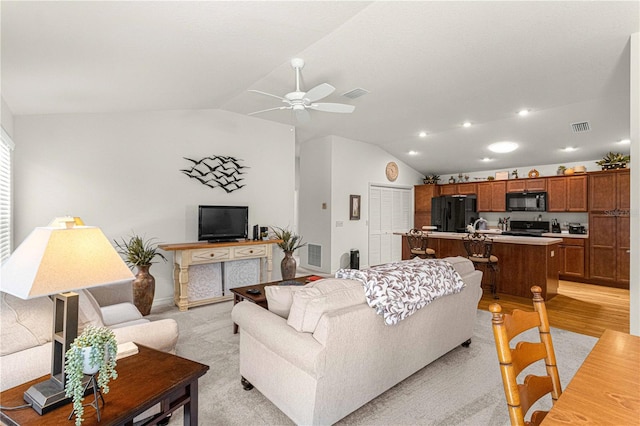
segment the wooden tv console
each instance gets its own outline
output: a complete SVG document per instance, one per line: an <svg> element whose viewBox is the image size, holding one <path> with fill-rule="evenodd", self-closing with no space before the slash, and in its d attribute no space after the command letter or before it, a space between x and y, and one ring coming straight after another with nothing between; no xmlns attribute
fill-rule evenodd
<svg viewBox="0 0 640 426"><path fill-rule="evenodd" d="M174 252L174 301L181 311L185 311L192 307L229 300L233 298L232 294L193 301L189 301L188 297L189 277L189 266L194 265L216 263L237 260L260 259L260 279L262 283L271 281L273 246L282 240L247 240L245 241L210 243L203 242L191 243L165 244L158 245L162 250Z"/></svg>

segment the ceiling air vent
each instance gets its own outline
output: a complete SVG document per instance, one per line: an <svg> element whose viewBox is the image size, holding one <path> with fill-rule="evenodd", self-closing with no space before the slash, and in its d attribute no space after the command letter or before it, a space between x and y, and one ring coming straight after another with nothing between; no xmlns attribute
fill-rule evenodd
<svg viewBox="0 0 640 426"><path fill-rule="evenodd" d="M348 97L346 98L354 99L362 96L366 94L371 93L367 90L362 88L356 88L354 89L349 91L342 94L343 97Z"/></svg>
<svg viewBox="0 0 640 426"><path fill-rule="evenodd" d="M571 126L574 133L578 133L590 131L590 126L589 122L585 121L585 122L572 123Z"/></svg>

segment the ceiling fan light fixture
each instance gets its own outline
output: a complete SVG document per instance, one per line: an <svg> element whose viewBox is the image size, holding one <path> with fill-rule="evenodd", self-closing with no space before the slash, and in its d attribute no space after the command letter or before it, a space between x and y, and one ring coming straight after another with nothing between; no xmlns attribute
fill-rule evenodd
<svg viewBox="0 0 640 426"><path fill-rule="evenodd" d="M497 142L490 145L489 145L488 149L493 152L498 153L508 153L513 151L517 149L518 148L518 144L514 142L506 141L502 141L504 142Z"/></svg>
<svg viewBox="0 0 640 426"><path fill-rule="evenodd" d="M253 115L269 111L285 109L291 110L298 123L308 122L310 118L309 110L313 110L334 113L351 113L355 110L355 106L351 105L338 103L316 102L328 96L334 92L335 88L327 83L322 83L305 92L300 88L301 76L301 70L305 65L304 60L297 58L293 58L290 63L295 72L295 90L284 95L284 97L253 89L248 91L282 100L280 101L287 105L285 106L270 108L250 113L248 115Z"/></svg>

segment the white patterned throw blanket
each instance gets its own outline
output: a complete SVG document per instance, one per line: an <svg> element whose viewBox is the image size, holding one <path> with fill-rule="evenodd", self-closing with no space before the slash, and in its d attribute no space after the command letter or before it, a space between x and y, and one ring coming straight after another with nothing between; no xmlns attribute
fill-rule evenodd
<svg viewBox="0 0 640 426"><path fill-rule="evenodd" d="M367 302L369 306L375 309L376 313L383 316L385 324L393 325L404 319L438 298L443 296L460 292L465 286L461 277L449 262L439 259L425 259L415 258L411 260L390 263L373 267L365 270L341 269L336 272L336 278L356 279L363 283Z"/></svg>

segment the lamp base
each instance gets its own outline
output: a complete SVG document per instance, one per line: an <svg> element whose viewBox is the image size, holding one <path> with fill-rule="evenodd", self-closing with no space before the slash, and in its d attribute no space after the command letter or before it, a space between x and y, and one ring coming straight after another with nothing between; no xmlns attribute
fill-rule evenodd
<svg viewBox="0 0 640 426"><path fill-rule="evenodd" d="M23 397L26 402L31 403L33 409L41 415L45 414L54 409L71 402L70 398L66 397L64 389L57 380L51 378L47 380L36 384L32 386L24 393Z"/></svg>
<svg viewBox="0 0 640 426"><path fill-rule="evenodd" d="M64 388L56 378L51 378L32 386L24 393L23 398L26 402L30 403L33 409L40 415L45 414L61 406L71 403L71 398L66 397ZM82 385L85 386L85 395L93 391L93 387L89 386L90 376L83 376Z"/></svg>

